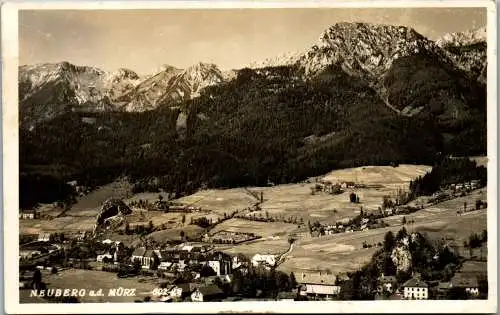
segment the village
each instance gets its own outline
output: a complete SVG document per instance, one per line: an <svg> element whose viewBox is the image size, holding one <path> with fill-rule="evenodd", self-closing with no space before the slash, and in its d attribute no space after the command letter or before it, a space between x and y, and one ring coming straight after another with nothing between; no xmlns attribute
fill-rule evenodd
<svg viewBox="0 0 500 315"><path fill-rule="evenodd" d="M129 301L137 302L228 301L251 300L349 300L355 275L352 271L340 272L322 268L307 270L296 265L302 250L317 238L319 243L331 247L345 237L355 239L359 247L354 252L384 252L387 234L408 229L411 238L431 221L419 222L419 214L447 202L457 204L457 200L471 200L445 213L447 218L474 218L469 215L484 215L487 204L482 194L485 189L477 179L448 185L432 195L407 201L409 192L399 189L392 195L382 195L379 206L363 208L363 189L375 189L379 186L351 181L333 181L313 180L308 183L309 194L315 198L343 195L345 204L358 209L347 219L327 223L296 216L281 216L265 209L266 193L251 191L247 194L249 206L215 215L209 209L184 202L169 200L169 196L158 195L154 200L131 199L125 202L112 199L104 201L102 208L130 209L130 216L122 215L120 209L102 221L120 219L121 229L104 224L100 230L96 228L78 231L52 232L41 231L37 236L20 234L20 274L19 283L21 300L33 290L56 288L82 274L94 274L110 285L130 281L144 287L143 296ZM404 278L382 272L373 280L376 284L369 293L376 299L426 299L481 298L488 292L481 280L486 278L487 246L485 231L477 230L461 245L452 237L436 248L437 253L447 247L453 254L454 260L449 265L445 276L426 281L416 270ZM162 224L132 224L128 221L136 212L143 221L144 213L178 216ZM19 219L22 223L40 219L40 213L34 209L20 211ZM178 236L164 240L148 236L157 233L169 232L173 227ZM287 227L286 232L271 233L266 230L269 224ZM186 230L185 225L199 228L199 233L193 234ZM275 251L266 250L266 244L280 244ZM372 238L363 237L369 230L380 235ZM244 228L234 228L233 222L241 222ZM46 302L55 299L49 296L42 299ZM251 230L254 221L258 229ZM249 275L258 281L248 281ZM330 264L327 259L322 266Z"/></svg>

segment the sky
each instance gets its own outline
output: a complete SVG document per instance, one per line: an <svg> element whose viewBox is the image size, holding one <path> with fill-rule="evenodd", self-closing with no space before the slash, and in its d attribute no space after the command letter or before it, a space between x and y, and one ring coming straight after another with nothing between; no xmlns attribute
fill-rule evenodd
<svg viewBox="0 0 500 315"><path fill-rule="evenodd" d="M435 39L449 32L458 32L486 26L486 8L425 8L361 9L315 8L309 9L272 9L146 10L32 10L19 12L19 64L30 64L67 61L79 65L95 66L110 71L123 67L131 69L140 74L150 74L166 63L182 69L198 62L216 63L221 69L233 69L242 68L252 62L289 52L303 51L315 43L324 29L338 22L365 22L409 26L430 39Z"/></svg>

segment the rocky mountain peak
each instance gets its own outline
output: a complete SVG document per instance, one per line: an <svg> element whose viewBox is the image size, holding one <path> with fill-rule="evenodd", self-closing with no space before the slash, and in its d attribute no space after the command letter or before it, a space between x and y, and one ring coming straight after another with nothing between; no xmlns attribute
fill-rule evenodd
<svg viewBox="0 0 500 315"><path fill-rule="evenodd" d="M477 44L482 42L486 42L487 38L487 31L486 27L481 27L481 28L470 30L463 32L458 32L450 33L446 34L437 40L436 39L436 44L440 47L447 48L445 47L451 46L456 47L460 47Z"/></svg>
<svg viewBox="0 0 500 315"><path fill-rule="evenodd" d="M114 71L111 75L112 78L116 81L120 80L121 79L125 79L136 80L140 79L139 75L135 72L129 69L125 68L119 68L118 70Z"/></svg>
<svg viewBox="0 0 500 315"><path fill-rule="evenodd" d="M331 64L340 64L348 73L357 75L361 73L365 76L376 78L383 74L397 58L415 54L425 51L439 54L438 48L434 43L412 29L404 26L378 24L341 22L333 25L324 31L320 36L316 44L301 56L299 63L308 74L314 74L324 69Z"/></svg>

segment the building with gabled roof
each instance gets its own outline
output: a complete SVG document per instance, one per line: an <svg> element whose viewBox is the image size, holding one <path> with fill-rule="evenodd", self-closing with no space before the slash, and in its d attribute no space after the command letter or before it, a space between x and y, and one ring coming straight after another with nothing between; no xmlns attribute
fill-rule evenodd
<svg viewBox="0 0 500 315"><path fill-rule="evenodd" d="M339 294L341 289L340 285L336 285L336 279L335 275L328 273L319 272L317 273L300 273L296 280L300 287L299 291L300 295L304 296L308 296L313 298L324 299L330 299Z"/></svg>
<svg viewBox="0 0 500 315"><path fill-rule="evenodd" d="M429 295L429 285L419 277L414 277L405 282L402 287L403 287L403 295L405 299L428 299Z"/></svg>

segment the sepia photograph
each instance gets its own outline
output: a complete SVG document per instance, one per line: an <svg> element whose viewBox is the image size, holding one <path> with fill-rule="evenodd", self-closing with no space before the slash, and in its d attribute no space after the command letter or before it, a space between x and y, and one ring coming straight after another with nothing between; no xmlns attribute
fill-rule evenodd
<svg viewBox="0 0 500 315"><path fill-rule="evenodd" d="M163 312L263 310L277 312L342 312L393 311L409 305L421 305L422 312L462 310L496 312L497 273L496 228L496 8L492 1L421 3L399 1L385 7L371 3L327 1L296 3L202 2L148 2L68 3L13 3L2 8L3 118L3 148L6 302L17 312L104 312L152 310Z"/></svg>

